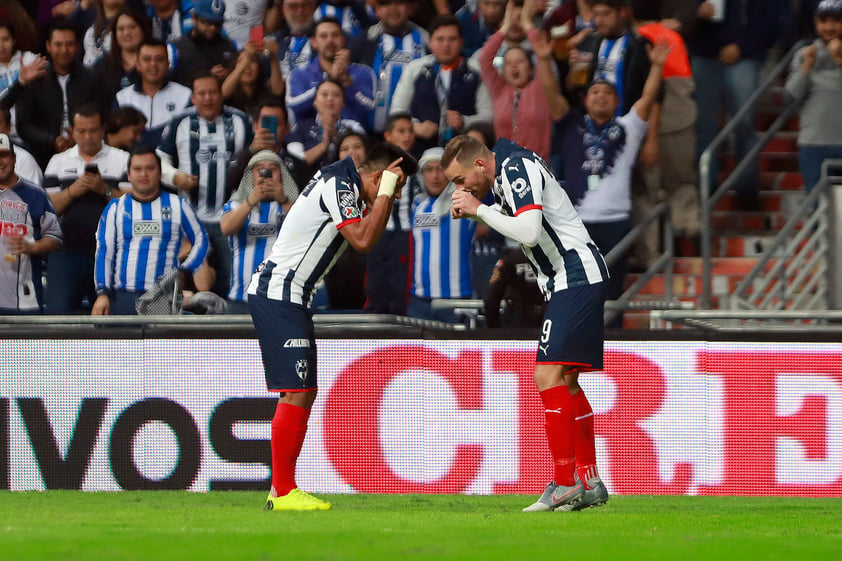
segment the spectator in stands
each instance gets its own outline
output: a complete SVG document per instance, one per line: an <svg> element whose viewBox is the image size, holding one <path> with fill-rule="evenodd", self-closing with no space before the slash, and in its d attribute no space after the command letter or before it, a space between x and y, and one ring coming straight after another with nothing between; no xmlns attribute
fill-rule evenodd
<svg viewBox="0 0 842 561"><path fill-rule="evenodd" d="M240 49L244 48L250 37L251 30L264 25L264 20L268 5L274 0L224 0L226 5L225 20L223 26L223 31Z"/></svg>
<svg viewBox="0 0 842 561"><path fill-rule="evenodd" d="M277 22L282 20L286 24L285 28L277 32L275 36L279 46L278 56L283 76L288 77L292 69L309 65L313 55L311 43L309 35L312 27L316 5L315 0L277 0L266 17L268 31L277 29ZM278 15L278 11L283 13Z"/></svg>
<svg viewBox="0 0 842 561"><path fill-rule="evenodd" d="M727 114L733 116L745 103L758 86L758 73L768 50L776 38L776 17L766 0L726 1L724 13L719 14L713 2L705 1L699 4L694 34L688 41L693 74L700 87L696 88L695 95L699 117L697 121L697 158L707 149L720 130L720 110L723 100ZM735 187L739 206L744 210L760 210L757 177L758 171L757 164L753 163L738 181ZM739 122L734 132L736 144L736 158L739 162L746 157L756 139L753 109L749 110ZM716 153L712 158L709 179L713 191L718 185L719 157Z"/></svg>
<svg viewBox="0 0 842 561"><path fill-rule="evenodd" d="M291 155L306 163L313 174L320 167L337 161L338 151L338 136L348 130L354 131L360 134L366 134L362 124L355 120L341 117L345 103L345 96L342 85L330 77L317 86L313 103L316 114L315 118L305 118L299 121L295 129L288 138L287 148Z"/></svg>
<svg viewBox="0 0 842 561"><path fill-rule="evenodd" d="M484 300L487 325L492 328L535 328L540 326L544 315L546 304L537 283L537 278L522 250L518 246L506 249L494 269L490 278L488 291Z"/></svg>
<svg viewBox="0 0 842 561"><path fill-rule="evenodd" d="M554 43L558 40L559 46L554 45L556 58L564 60L571 50L577 49L582 40L594 32L595 26L593 21L592 6L591 0L565 0L548 12L543 22L543 28L551 33Z"/></svg>
<svg viewBox="0 0 842 561"><path fill-rule="evenodd" d="M82 42L83 50L83 64L91 69L97 61L110 51L113 39L112 24L117 15L126 6L126 0L92 0L95 11L94 23L85 31Z"/></svg>
<svg viewBox="0 0 842 561"><path fill-rule="evenodd" d="M165 43L172 42L189 33L193 25L190 14L191 0L148 0L149 7L147 13L151 23L152 37Z"/></svg>
<svg viewBox="0 0 842 561"><path fill-rule="evenodd" d="M413 61L405 68L392 101L392 113L408 112L412 115L416 139L415 151L418 152L444 143L475 121L492 121L492 107L489 93L477 71L469 67L467 60L461 55L462 39L458 21L454 16L441 16L434 19L429 29L431 54Z"/></svg>
<svg viewBox="0 0 842 561"><path fill-rule="evenodd" d="M0 264L0 315L37 314L41 312L42 292L41 288L42 257L61 247L62 233L49 199L40 187L35 186L19 178L15 173L15 149L8 135L0 133L0 198L3 210L3 227L0 233L0 250L2 257Z"/></svg>
<svg viewBox="0 0 842 561"><path fill-rule="evenodd" d="M42 188L43 180L43 173L32 155L18 144L14 146L15 158L14 173L21 179ZM10 124L11 117L9 108L0 105L0 134L7 134L11 139L10 130Z"/></svg>
<svg viewBox="0 0 842 561"><path fill-rule="evenodd" d="M172 82L167 79L168 61L168 50L163 42L152 39L143 42L138 48L136 65L139 78L135 83L120 90L116 96L116 104L122 108L132 107L141 112L146 119L146 129L142 137L144 142L151 146L156 146L164 127L177 115L190 105L192 92L189 88L176 82Z"/></svg>
<svg viewBox="0 0 842 561"><path fill-rule="evenodd" d="M177 186L192 204L209 237L212 249L219 264L214 289L215 294L224 296L229 289L231 260L227 237L222 234L219 227L223 204L230 198L231 189L226 183L227 172L234 161L236 155L253 141L253 130L248 116L238 110L223 105L220 83L214 75L206 74L194 78L191 99L193 106L172 119L163 131L157 152L164 163L164 184Z"/></svg>
<svg viewBox="0 0 842 561"><path fill-rule="evenodd" d="M477 121L468 126L464 131L466 135L471 136L484 144L491 150L496 142L497 137L495 133L493 124L488 122L481 121Z"/></svg>
<svg viewBox="0 0 842 561"><path fill-rule="evenodd" d="M552 75L551 62L551 50L548 46L535 52L539 57L538 69L550 106L552 118L558 122L556 131L564 160L565 188L593 240L603 254L607 254L631 229L631 174L649 125L647 121L659 93L662 69L669 50L667 43L659 43L650 51L651 68L640 99L634 104L629 112L617 117L617 109L621 103L618 91L614 84L602 78L595 79L586 92L584 110L572 109L559 90L555 81L547 78ZM627 263L625 255L610 268L610 280L607 286L606 299L616 299L622 292Z"/></svg>
<svg viewBox="0 0 842 561"><path fill-rule="evenodd" d="M472 5L467 3L455 13L460 28L464 43L461 49L463 56L469 57L482 47L502 23L508 0L479 0Z"/></svg>
<svg viewBox="0 0 842 561"><path fill-rule="evenodd" d="M533 64L529 54L520 47L511 47L505 52L502 76L494 66L494 59L510 29L517 26L521 35L527 31L530 43L546 41L532 23L534 0L528 0L522 9L515 9L513 2L507 5L502 24L481 49L479 59L482 78L491 95L494 109L495 136L507 138L536 153L549 162L550 155L551 123L548 105L540 82L536 78ZM521 16L520 21L513 21L517 14Z"/></svg>
<svg viewBox="0 0 842 561"><path fill-rule="evenodd" d="M95 280L97 297L92 310L92 315L134 315L136 299L160 278L176 268L196 273L204 261L208 250L208 239L195 213L186 200L161 189L161 161L152 149L143 147L133 150L128 161L128 179L132 187L130 192L111 202L102 213L96 233L96 253ZM188 256L181 264L177 259L178 251L185 237L193 245Z"/></svg>
<svg viewBox="0 0 842 561"><path fill-rule="evenodd" d="M695 152L697 110L693 96L695 85L685 44L680 34L658 21L662 13L659 0L632 0L635 30L654 44L664 41L671 47L663 69L664 94L657 131L651 123L649 136L657 139L657 153L644 169L646 190L634 197L633 206L636 221L642 220L661 200L669 202L674 234L688 243L679 245L682 252L697 256L700 227L699 195L696 185ZM644 233L642 265L647 268L655 262L660 254L660 229L657 221Z"/></svg>
<svg viewBox="0 0 842 561"><path fill-rule="evenodd" d="M282 98L267 96L261 101L259 110L253 114L253 128L254 136L251 144L237 153L228 172L227 185L238 185L244 174L248 161L258 152L268 150L278 155L282 161L281 172L285 192L292 202L295 201L302 187L308 183L312 175L309 169L304 163L290 155L286 148L286 140L289 130L284 102Z"/></svg>
<svg viewBox="0 0 842 561"><path fill-rule="evenodd" d="M509 15L510 24L503 35L503 39L497 46L497 51L491 55L492 65L502 74L504 63L504 56L510 48L519 48L531 57L531 44L527 38L525 29L522 25L522 14L525 4L525 0L512 0L506 4L506 11ZM527 9L531 15L529 23L531 29L535 27L534 21L540 22L540 17L535 16L536 2L540 3L542 0L531 0ZM475 69L480 67L479 59L483 48L479 48L470 58L469 62ZM487 45L488 41L483 46Z"/></svg>
<svg viewBox="0 0 842 561"><path fill-rule="evenodd" d="M136 67L140 45L151 35L148 20L141 12L121 10L113 20L109 27L113 38L111 49L96 62L93 69L95 77L101 85L109 89L109 97L113 98L119 91L137 81L139 75Z"/></svg>
<svg viewBox="0 0 842 561"><path fill-rule="evenodd" d="M800 117L800 129L798 139L800 169L806 191L811 191L820 180L823 160L842 158L842 114L839 110L839 102L842 97L842 0L822 0L816 9L814 21L817 38L809 45L801 49L794 58L786 84L787 93L802 103Z"/></svg>
<svg viewBox="0 0 842 561"><path fill-rule="evenodd" d="M421 192L418 176L410 176L403 187L401 197L393 202L392 212L382 235L366 257L366 303L363 309L367 312L406 315L410 283L411 259L411 224L410 220L411 208L415 195ZM386 122L384 134L384 139L409 152L414 144L415 138L411 116L407 113L397 113L390 116Z"/></svg>
<svg viewBox="0 0 842 561"><path fill-rule="evenodd" d="M448 181L441 166L442 148L434 147L424 152L419 162L419 169L423 190L416 198L413 204L411 217L414 254L413 280L407 313L409 317L449 322L458 322L459 318L451 309L437 310L432 308L432 299L459 299L472 297L472 283L470 263L471 246L477 222L472 220L458 220L451 217L450 207L455 185Z"/></svg>
<svg viewBox="0 0 842 561"><path fill-rule="evenodd" d="M0 21L6 22L10 28L14 30L14 37L16 45L21 51L34 51L38 48L40 40L37 28L31 14L27 13L27 9L18 2L4 2L3 7L0 7Z"/></svg>
<svg viewBox="0 0 842 561"><path fill-rule="evenodd" d="M343 33L352 41L364 37L368 28L377 18L365 2L358 0L323 0L316 8L314 15L315 23L327 18L335 19L340 23Z"/></svg>
<svg viewBox="0 0 842 561"><path fill-rule="evenodd" d="M220 225L222 233L228 236L232 254L231 283L227 297L229 304L228 309L229 313L248 313L247 295L246 291L253 273L268 255L280 230L282 222L292 203L286 193L283 182L282 161L275 152L264 150L256 153L249 161L237 189L230 200L224 206Z"/></svg>
<svg viewBox="0 0 842 561"><path fill-rule="evenodd" d="M101 116L95 106L81 106L74 112L72 134L74 146L52 157L45 170L44 186L59 217L65 237L65 245L51 256L47 273L48 290L46 300L47 313L63 315L68 314L89 313L96 296L93 282L95 249L95 234L100 215L110 200L123 195L118 185L125 180L128 152L103 144L104 132Z"/></svg>
<svg viewBox="0 0 842 561"><path fill-rule="evenodd" d="M225 79L222 85L223 96L227 105L240 109L248 114L254 113L259 107L259 101L267 95L283 96L285 88L284 79L277 61L278 44L274 37L269 37L261 44L251 41L247 42L243 50L238 57L237 62L232 71ZM265 51L268 55L260 55L259 50ZM268 56L268 60L263 59Z"/></svg>
<svg viewBox="0 0 842 561"><path fill-rule="evenodd" d="M313 26L311 43L316 55L308 66L293 69L289 75L287 87L287 106L292 115L296 127L299 121L315 118L314 104L317 86L329 78L344 88L344 106L341 118L354 120L366 127L370 120L375 101L376 78L372 69L364 65L350 62L350 51L346 48L346 40L338 21L332 18L324 18Z"/></svg>
<svg viewBox="0 0 842 561"><path fill-rule="evenodd" d="M141 139L143 133L147 122L146 117L139 111L133 107L117 107L110 112L105 124L105 143L115 148L130 152Z"/></svg>
<svg viewBox="0 0 842 561"><path fill-rule="evenodd" d="M16 124L16 117L13 103L6 104L6 98L12 87L19 79L23 72L25 81L27 77L27 70L36 71L42 74L46 71L46 59L34 53L21 51L17 46L15 29L9 22L0 20L0 104L11 109L10 132L7 132L14 141L17 137ZM30 80L38 76L30 76Z"/></svg>
<svg viewBox="0 0 842 561"><path fill-rule="evenodd" d="M364 162L367 152L367 146L368 140L366 135L353 131L346 131L339 139L338 161L350 156L354 162Z"/></svg>
<svg viewBox="0 0 842 561"><path fill-rule="evenodd" d="M44 167L53 155L65 151L74 144L70 136L70 118L75 107L85 103L95 103L102 114L111 103L103 89L96 83L90 70L77 62L78 44L74 28L61 22L54 25L47 37L46 48L52 64L44 75L23 85L18 81L8 94L10 99L18 99L19 133L24 142L28 145L40 166Z"/></svg>
<svg viewBox="0 0 842 561"><path fill-rule="evenodd" d="M375 106L371 122L366 125L376 133L383 133L390 112L393 96L403 70L410 61L423 57L427 53L428 32L409 21L411 0L375 0L375 9L379 22L368 29L362 60L367 65L371 67L378 78L375 99Z"/></svg>
<svg viewBox="0 0 842 561"><path fill-rule="evenodd" d="M228 75L227 66L236 59L238 50L233 42L222 34L222 25L224 21L225 5L221 0L195 0L192 12L193 27L189 34L183 36L172 43L169 57L175 80L184 85L189 86L196 75L210 73L221 81Z"/></svg>

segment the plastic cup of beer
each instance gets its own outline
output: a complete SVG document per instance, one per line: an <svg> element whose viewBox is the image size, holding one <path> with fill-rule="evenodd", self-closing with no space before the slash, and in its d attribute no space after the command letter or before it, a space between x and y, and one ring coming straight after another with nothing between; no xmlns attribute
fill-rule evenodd
<svg viewBox="0 0 842 561"><path fill-rule="evenodd" d="M582 87L587 84L592 60L593 58L593 54L588 52L576 52L575 57L571 57L570 72L570 83L575 86Z"/></svg>
<svg viewBox="0 0 842 561"><path fill-rule="evenodd" d="M558 59L564 59L568 57L571 50L568 45L569 35L569 29L568 25L559 25L551 28L550 35L553 47L554 56Z"/></svg>

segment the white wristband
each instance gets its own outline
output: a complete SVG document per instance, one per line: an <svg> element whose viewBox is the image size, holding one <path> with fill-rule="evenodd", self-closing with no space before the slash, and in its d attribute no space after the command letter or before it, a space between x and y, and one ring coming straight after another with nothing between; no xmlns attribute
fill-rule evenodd
<svg viewBox="0 0 842 561"><path fill-rule="evenodd" d="M397 182L399 176L390 170L384 170L381 176L378 193L377 196L385 195L389 197L393 196L396 188Z"/></svg>

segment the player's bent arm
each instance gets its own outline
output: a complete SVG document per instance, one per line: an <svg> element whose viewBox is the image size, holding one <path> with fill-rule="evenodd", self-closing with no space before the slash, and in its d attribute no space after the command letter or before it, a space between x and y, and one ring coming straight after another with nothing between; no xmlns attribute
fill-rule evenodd
<svg viewBox="0 0 842 561"><path fill-rule="evenodd" d="M529 247L534 247L538 243L541 232L543 214L541 209L535 208L527 210L513 217L506 216L486 205L480 205L477 209L477 217L489 226L505 236Z"/></svg>
<svg viewBox="0 0 842 561"><path fill-rule="evenodd" d="M385 229L392 207L392 196L381 195L377 196L369 214L358 221L349 223L341 227L339 231L354 249L362 253L368 253L379 239Z"/></svg>

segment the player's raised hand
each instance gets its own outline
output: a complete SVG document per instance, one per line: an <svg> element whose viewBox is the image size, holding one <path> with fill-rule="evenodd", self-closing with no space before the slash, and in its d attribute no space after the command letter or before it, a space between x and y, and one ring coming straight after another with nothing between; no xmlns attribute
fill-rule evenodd
<svg viewBox="0 0 842 561"><path fill-rule="evenodd" d="M475 196L468 191L463 189L457 189L453 194L451 206L451 216L454 218L460 218L476 216L478 207L482 204Z"/></svg>

